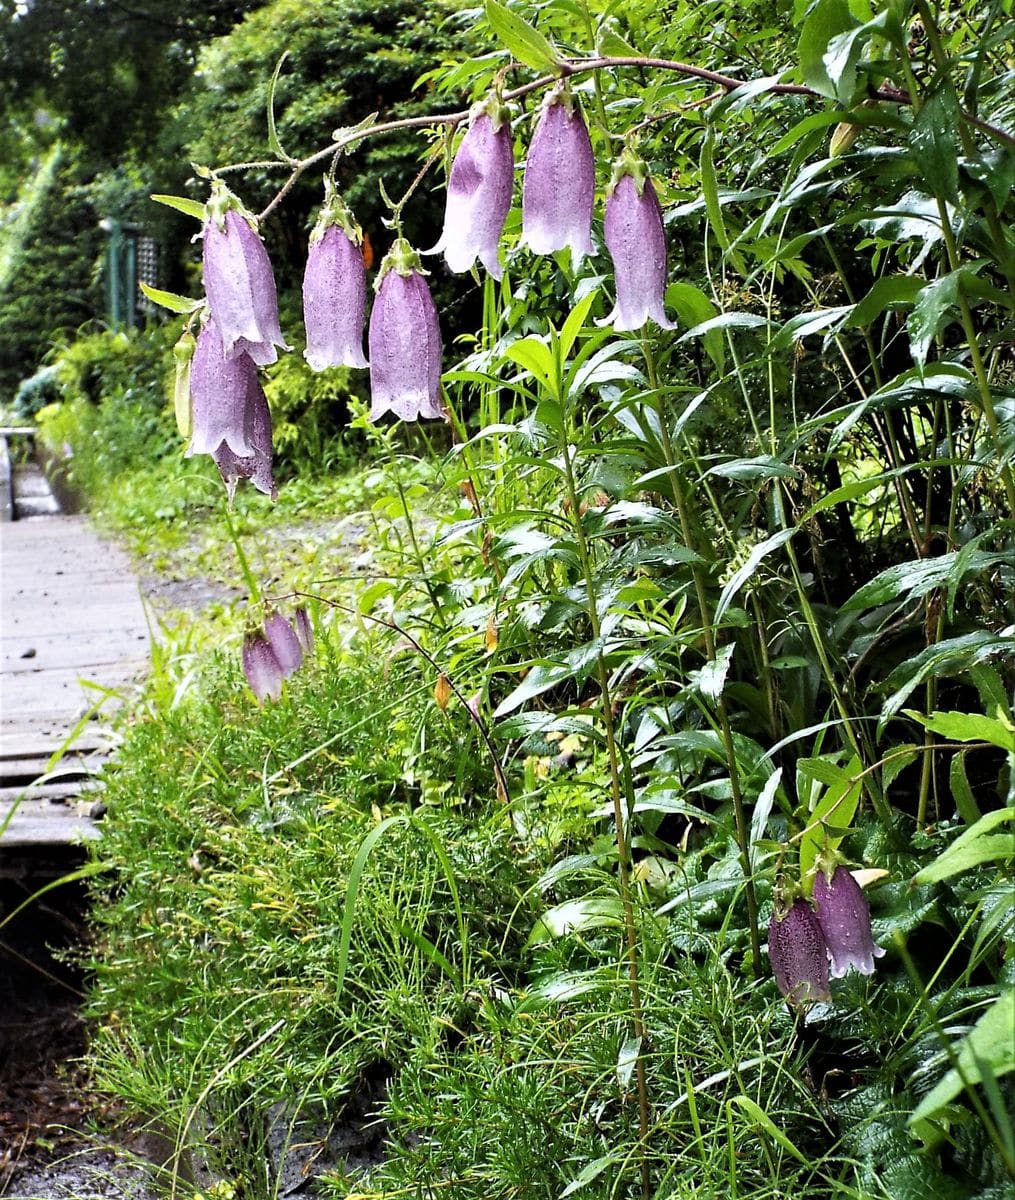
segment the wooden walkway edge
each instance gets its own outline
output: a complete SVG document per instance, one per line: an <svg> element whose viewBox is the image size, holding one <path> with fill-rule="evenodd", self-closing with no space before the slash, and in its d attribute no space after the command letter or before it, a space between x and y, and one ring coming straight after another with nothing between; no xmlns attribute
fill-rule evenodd
<svg viewBox="0 0 1015 1200"><path fill-rule="evenodd" d="M92 532L83 516L56 516L4 523L0 531L0 851L21 847L63 844L98 835L90 816L97 799L93 778L111 741L104 719L115 705L107 698L96 719L82 720L109 692L120 692L143 675L149 658L149 628L136 577L123 550Z"/></svg>

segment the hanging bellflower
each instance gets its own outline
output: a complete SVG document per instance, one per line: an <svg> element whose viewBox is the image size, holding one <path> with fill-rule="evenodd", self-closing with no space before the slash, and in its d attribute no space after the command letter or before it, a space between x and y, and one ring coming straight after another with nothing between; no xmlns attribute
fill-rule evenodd
<svg viewBox="0 0 1015 1200"><path fill-rule="evenodd" d="M303 648L294 627L278 612L270 615L265 621L264 630L265 636L280 667L283 677L287 677L294 673L301 665L303 660Z"/></svg>
<svg viewBox="0 0 1015 1200"><path fill-rule="evenodd" d="M554 89L547 98L530 143L523 179L522 218L523 222L522 241L538 254L546 254L570 247L574 262L592 253L591 226L595 185L595 165L591 143L581 112L565 84Z"/></svg>
<svg viewBox="0 0 1015 1200"><path fill-rule="evenodd" d="M274 499L276 494L272 472L272 434L270 412L254 363L246 353L227 356L216 321L209 316L199 334L190 369L190 408L191 438L186 455L205 453L212 455L232 496L239 479L250 478L255 487Z"/></svg>
<svg viewBox="0 0 1015 1200"><path fill-rule="evenodd" d="M769 925L768 936L769 954L774 976L780 992L792 1005L806 1007L818 1002L828 1002L831 998L828 986L828 964L825 941L815 913L805 899L798 898L788 905L778 902Z"/></svg>
<svg viewBox="0 0 1015 1200"><path fill-rule="evenodd" d="M819 858L813 893L817 917L826 943L831 963L831 978L841 978L851 967L866 976L874 973L874 959L883 956L886 951L873 943L869 905L860 886L849 870L828 853Z"/></svg>
<svg viewBox="0 0 1015 1200"><path fill-rule="evenodd" d="M329 178L325 179L325 201L311 237L303 283L303 302L307 344L304 357L314 371L336 366L364 368L368 365L362 349L366 300L366 274L362 251L363 234Z"/></svg>
<svg viewBox="0 0 1015 1200"><path fill-rule="evenodd" d="M242 651L243 670L248 684L260 704L269 698L276 701L280 698L284 673L267 639L260 633L247 633L244 639Z"/></svg>
<svg viewBox="0 0 1015 1200"><path fill-rule="evenodd" d="M267 252L254 227L253 218L244 210L240 201L216 180L206 207L207 215L203 230L203 280L210 311L218 324L227 356L246 352L258 366L277 361L276 346L289 350L280 331L275 281Z"/></svg>
<svg viewBox="0 0 1015 1200"><path fill-rule="evenodd" d="M478 257L493 278L500 280L504 274L498 258L499 239L511 205L514 166L512 136L507 108L495 93L473 108L468 129L457 150L449 176L444 226L440 240L428 253L443 252L450 271L458 273L470 271Z"/></svg>
<svg viewBox="0 0 1015 1200"><path fill-rule="evenodd" d="M444 418L440 395L441 339L437 313L417 253L404 238L399 237L382 262L375 285L376 295L370 316L368 337L371 395L370 419L375 420L389 409L403 420Z"/></svg>
<svg viewBox="0 0 1015 1200"><path fill-rule="evenodd" d="M665 315L663 301L667 272L666 242L660 205L645 163L626 147L615 163L605 206L604 237L613 262L616 285L616 307L607 320L617 332L639 330L650 317L663 329L675 328Z"/></svg>

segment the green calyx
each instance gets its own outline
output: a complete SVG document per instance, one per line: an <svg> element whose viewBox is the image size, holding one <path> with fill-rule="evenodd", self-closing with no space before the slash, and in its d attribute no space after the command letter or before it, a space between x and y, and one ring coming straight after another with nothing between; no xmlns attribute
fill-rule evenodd
<svg viewBox="0 0 1015 1200"><path fill-rule="evenodd" d="M240 214L256 232L257 226L256 219L245 207L240 199L219 179L213 179L211 194L206 204L206 219L214 222L219 229L224 228L226 212L233 210Z"/></svg>
<svg viewBox="0 0 1015 1200"><path fill-rule="evenodd" d="M820 871L825 875L826 881L830 883L837 868L841 865L846 865L847 861L844 856L835 849L825 846L819 853L814 866L814 876Z"/></svg>
<svg viewBox="0 0 1015 1200"><path fill-rule="evenodd" d="M649 174L646 162L635 152L630 144L625 144L621 153L615 160L612 167L611 177L608 187L608 194L612 194L622 178L629 175L633 180L639 196L643 194Z"/></svg>
<svg viewBox="0 0 1015 1200"><path fill-rule="evenodd" d="M399 236L381 263L374 286L376 290L387 273L392 270L405 277L415 272L422 274L429 274L422 268L420 255L404 237Z"/></svg>
<svg viewBox="0 0 1015 1200"><path fill-rule="evenodd" d="M470 123L475 121L479 116L484 114L489 117L494 132L498 132L502 125L510 122L511 112L509 105L504 101L498 89L494 89L481 101L474 105L470 111Z"/></svg>
<svg viewBox="0 0 1015 1200"><path fill-rule="evenodd" d="M329 227L335 225L339 226L354 245L359 246L363 244L363 232L351 211L340 194L334 181L326 175L325 180L325 198L310 238L312 243L319 241Z"/></svg>

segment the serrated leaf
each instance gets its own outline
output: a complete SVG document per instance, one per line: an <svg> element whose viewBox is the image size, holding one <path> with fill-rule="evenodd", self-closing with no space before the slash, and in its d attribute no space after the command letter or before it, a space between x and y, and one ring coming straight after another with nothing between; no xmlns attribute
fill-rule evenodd
<svg viewBox="0 0 1015 1200"><path fill-rule="evenodd" d="M987 813L966 830L940 855L931 863L919 871L912 881L916 884L936 883L988 862L1003 860L1015 856L1015 831L999 834L992 833L998 826L1015 818L1015 808L1004 808Z"/></svg>
<svg viewBox="0 0 1015 1200"><path fill-rule="evenodd" d="M203 223L206 215L206 207L204 203L190 198L161 194L152 194L149 199L196 218Z"/></svg>
<svg viewBox="0 0 1015 1200"><path fill-rule="evenodd" d="M932 192L950 201L958 198L958 161L960 150L958 131L962 121L961 111L955 93L949 85L945 84L930 95L922 104L911 128L908 139L914 163L923 176Z"/></svg>
<svg viewBox="0 0 1015 1200"><path fill-rule="evenodd" d="M540 72L555 71L559 68L559 60L550 42L534 27L496 0L485 0L485 9L488 22L500 41L516 60Z"/></svg>
<svg viewBox="0 0 1015 1200"><path fill-rule="evenodd" d="M926 715L906 709L906 714L931 731L951 741L981 741L990 743L1010 752L1015 751L1015 732L1007 722L981 714L958 711L936 711Z"/></svg>
<svg viewBox="0 0 1015 1200"><path fill-rule="evenodd" d="M154 288L143 282L139 282L139 286L145 296L154 303L176 313L186 315L192 313L202 306L205 301L201 299L195 300L173 293Z"/></svg>
<svg viewBox="0 0 1015 1200"><path fill-rule="evenodd" d="M1011 1035L1015 1026L1015 988L1008 987L981 1017L958 1046L956 1063L924 1098L909 1118L910 1124L930 1117L945 1106L967 1086L981 1082L987 1073L994 1080L1015 1069L1015 1038Z"/></svg>

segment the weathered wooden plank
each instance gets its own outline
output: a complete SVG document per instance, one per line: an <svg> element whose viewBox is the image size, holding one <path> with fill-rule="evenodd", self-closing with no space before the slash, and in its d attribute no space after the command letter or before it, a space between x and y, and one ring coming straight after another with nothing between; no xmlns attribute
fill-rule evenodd
<svg viewBox="0 0 1015 1200"><path fill-rule="evenodd" d="M64 746L82 716L103 698L103 689L121 693L131 688L147 666L149 629L137 582L121 549L97 537L80 517L59 517L6 524L0 535L2 563L2 636L0 640L0 811L0 827L9 814L10 820L0 840L0 849L53 845L98 835L87 815L99 792L89 775L97 766L95 754L62 759L52 779L25 787L25 782L44 774L50 756ZM98 722L89 720L73 740L71 751L101 751L112 740Z"/></svg>
<svg viewBox="0 0 1015 1200"><path fill-rule="evenodd" d="M100 829L87 815L65 805L31 805L23 803L14 813L0 838L0 848L6 851L31 847L62 844L95 839L100 836ZM8 814L4 805L0 805L0 827Z"/></svg>

